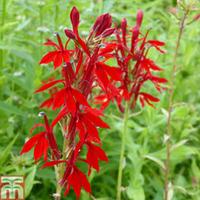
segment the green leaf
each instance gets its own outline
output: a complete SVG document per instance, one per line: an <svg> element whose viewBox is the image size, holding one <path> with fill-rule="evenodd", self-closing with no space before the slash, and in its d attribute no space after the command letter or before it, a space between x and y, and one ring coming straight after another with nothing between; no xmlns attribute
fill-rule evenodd
<svg viewBox="0 0 200 200"><path fill-rule="evenodd" d="M150 160L155 162L156 163L163 169L165 168L165 166L163 162L159 159L153 156L149 155L145 155L144 157Z"/></svg>
<svg viewBox="0 0 200 200"><path fill-rule="evenodd" d="M36 165L34 165L31 169L30 173L28 174L25 180L25 197L28 197L32 189L34 184L34 180L36 172Z"/></svg>
<svg viewBox="0 0 200 200"><path fill-rule="evenodd" d="M0 165L3 165L4 163L7 159L9 155L16 140L18 136L18 133L14 138L7 146L1 153L0 156Z"/></svg>
<svg viewBox="0 0 200 200"><path fill-rule="evenodd" d="M0 102L0 110L4 111L6 114L14 114L23 116L24 114L20 109L13 105L8 104L3 102Z"/></svg>
<svg viewBox="0 0 200 200"><path fill-rule="evenodd" d="M142 187L134 187L131 185L130 185L127 190L127 194L130 200L145 200L145 196L144 191Z"/></svg>

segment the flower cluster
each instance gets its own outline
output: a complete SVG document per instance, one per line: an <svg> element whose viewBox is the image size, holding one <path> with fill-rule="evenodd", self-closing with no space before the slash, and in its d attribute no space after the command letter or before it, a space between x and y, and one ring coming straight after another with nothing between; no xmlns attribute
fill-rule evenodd
<svg viewBox="0 0 200 200"><path fill-rule="evenodd" d="M60 166L64 168L59 181L60 185L65 189L65 196L72 187L78 199L82 188L90 193L91 191L90 185L85 174L79 168L78 162L83 162L87 164L88 168L88 176L92 168L99 172L99 161L109 161L101 146L101 142L97 128L110 128L102 119L104 109L108 106L111 101L116 101L119 108L123 113L123 100L131 102L133 108L138 98L143 106L145 102L150 105L154 102L160 101L159 99L149 94L140 91L144 83L149 80L154 84L157 90L161 91L161 84L167 81L162 78L153 75L152 72L162 70L151 59L147 58L148 51L152 46L162 53L165 53L160 48L165 43L154 40L147 40L148 33L143 36L140 31L143 15L141 11L138 12L137 17L136 24L131 31L128 29L126 19L123 19L120 26L112 27L112 17L107 13L102 15L97 18L87 38L83 39L79 33L79 28L80 18L78 10L74 7L70 14L72 29L65 28L64 32L67 37L65 44L56 32L57 43L49 39L43 45L53 47L54 50L44 55L39 64L46 64L53 63L54 70L61 72L58 79L52 78L42 84L34 93L49 92L49 98L41 103L40 108L50 109L56 112L57 116L50 122L44 112L39 113L44 119L44 123L37 124L31 129L31 133L38 127L45 129L31 137L24 145L21 154L26 153L34 148L34 158L36 162L43 157L44 161L43 167ZM54 128L57 124L61 125L64 141L62 150L60 150L54 132ZM117 61L117 67L111 66L107 64L108 59L113 59ZM81 154L83 147L87 148L86 158L83 158ZM91 106L93 102L100 104L100 109ZM95 98L93 93L95 87ZM112 35L117 37L109 37Z"/></svg>
<svg viewBox="0 0 200 200"><path fill-rule="evenodd" d="M166 53L160 48L165 45L165 43L157 40L148 40L147 38L149 31L144 35L141 34L140 30L143 18L143 13L140 9L137 14L136 20L136 24L133 28L129 29L125 18L122 20L120 26L116 28L115 34L116 36L116 41L108 45L115 46L113 56L117 60L118 68L114 70L113 68L105 65L106 64L101 64L101 70L105 72L101 72L101 76L103 87L103 93L96 97L97 103L101 104L101 108L104 109L108 106L111 100L116 99L119 108L123 113L124 109L122 104L123 100L128 101L132 109L135 107L138 97L143 108L146 103L153 107L152 102L158 102L159 98L155 97L150 94L145 92L141 92L141 89L145 82L150 81L152 82L156 89L160 92L165 89L163 86L167 81L166 79L153 75L153 71L163 71L160 67L156 65L154 61L147 57L149 50L153 47L161 53ZM112 92L108 94L108 85L112 83L106 76L110 75L113 81L118 81L118 84L114 83L112 87ZM107 66L107 70L105 69Z"/></svg>

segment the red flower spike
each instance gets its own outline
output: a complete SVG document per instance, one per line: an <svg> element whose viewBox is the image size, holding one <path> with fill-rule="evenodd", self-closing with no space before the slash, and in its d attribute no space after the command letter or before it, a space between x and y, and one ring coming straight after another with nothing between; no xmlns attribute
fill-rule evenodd
<svg viewBox="0 0 200 200"><path fill-rule="evenodd" d="M151 47L163 53L162 47L165 46L163 42L155 40L148 40L148 30L146 34L140 33L143 18L143 14L141 10L137 11L136 22L130 33L126 19L123 19L120 27L112 28L112 17L107 13L102 15L97 18L88 36L86 39L79 35L78 30L80 19L80 14L74 6L70 15L72 26L72 30L66 28L64 31L67 38L65 42L62 42L61 37L56 32L57 43L49 39L43 44L54 49L44 55L40 62L42 64L48 64L52 62L60 77L56 81L53 77L43 84L35 93L44 92L48 91L50 97L39 106L54 110L58 110L57 115L50 124L46 114L40 113L44 118L44 124L37 124L31 129L31 133L37 128L42 127L44 130L33 136L24 144L21 153L22 154L34 149L34 158L36 162L43 157L45 162L41 168L56 166L59 168L61 164L66 167L63 175L59 181L62 187L65 187L65 196L69 191L71 187L74 191L78 200L82 189L91 192L91 188L86 176L77 166L77 162L84 162L88 167L88 174L90 174L92 168L100 170L99 161L108 161L106 154L100 146L102 142L99 136L98 128L110 128L102 119L104 109L112 102L116 101L118 109L124 113L124 101L130 101L130 108L135 108L138 98L142 106L149 103L150 107L160 99L149 94L141 91L147 81L151 82L155 88L160 92L164 89L163 85L168 81L153 73L162 70L155 62L148 57L148 53ZM64 131L63 140L67 140L67 150L65 158L61 159L61 153L58 148L57 142L53 130L54 126L58 124L59 120ZM116 59L117 66L111 66L108 64L110 59ZM92 103L96 103L100 105L100 110L91 107ZM116 39L106 39L115 32ZM82 151L85 145L87 149L86 158ZM69 41L75 44L68 49ZM95 88L95 92L96 98L92 93ZM62 69L56 69L62 65Z"/></svg>

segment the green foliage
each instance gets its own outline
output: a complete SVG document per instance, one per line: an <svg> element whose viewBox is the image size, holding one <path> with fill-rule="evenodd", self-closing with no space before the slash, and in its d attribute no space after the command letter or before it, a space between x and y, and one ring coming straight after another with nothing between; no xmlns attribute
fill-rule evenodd
<svg viewBox="0 0 200 200"><path fill-rule="evenodd" d="M162 75L168 78L172 68L172 56L174 52L178 29L177 19L169 13L169 8L175 5L176 1L170 0L122 0L82 0L78 1L70 0L34 0L2 0L0 10L1 14L0 39L0 124L0 174L20 174L26 176L26 195L29 200L50 199L55 190L53 169L37 170L33 163L30 155L20 157L19 155L22 145L29 134L29 130L34 122L37 121L38 105L43 96L33 95L34 89L40 85L40 80L47 78L51 72L48 67L42 67L38 65L41 55L47 50L41 45L47 37L53 38L52 32L56 31L63 32L63 27L69 27L69 12L74 4L80 9L83 34L89 29L96 16L104 12L110 12L117 23L123 17L127 17L130 23L134 23L135 15L138 8L143 9L145 16L143 30L151 28L150 37L165 41L167 53L163 56L158 56L151 50L151 55L165 70ZM181 45L178 60L178 71L175 82L175 95L174 100L176 104L172 114L172 137L171 177L172 181L170 191L173 200L200 200L200 106L200 87L198 82L200 78L200 58L199 54L200 44L200 21L186 26ZM126 140L126 148L123 172L123 186L122 190L124 200L163 200L164 181L165 143L164 137L166 128L167 106L167 91L161 97L161 101L155 110L148 107L141 111L139 104L135 115L131 116L128 123L129 128ZM93 199L100 200L114 200L116 195L116 185L120 145L122 124L121 117L114 104L106 112L106 120L112 129L100 132L103 139L103 147L107 153L110 160L108 164L101 163L102 170L98 173L93 172L90 178L93 191ZM83 192L82 200L88 200L92 198ZM65 199L76 199L71 192Z"/></svg>

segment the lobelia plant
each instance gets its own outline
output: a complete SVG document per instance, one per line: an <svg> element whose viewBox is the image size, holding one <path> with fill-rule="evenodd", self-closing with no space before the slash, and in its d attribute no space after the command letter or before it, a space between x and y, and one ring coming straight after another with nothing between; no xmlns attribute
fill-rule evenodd
<svg viewBox="0 0 200 200"><path fill-rule="evenodd" d="M128 112L129 108L134 109L138 98L143 106L146 103L153 106L152 102L159 102L158 98L140 90L146 81L151 81L160 93L162 89L161 84L166 82L166 79L153 75L152 71L162 71L151 59L147 58L148 51L152 46L162 53L165 52L159 48L165 43L155 40L147 40L148 31L144 36L140 32L140 28L142 21L143 15L142 11L138 11L136 24L130 31L124 18L120 26L112 28L112 17L107 13L102 15L97 18L87 38L83 39L79 34L78 30L80 19L79 12L74 6L70 14L72 30L67 28L64 31L67 38L67 42L63 43L58 33L56 33L57 43L49 39L43 44L54 48L55 49L44 55L39 64L48 64L52 62L55 71L60 73L57 79L52 78L44 82L40 88L34 92L37 93L49 91L50 97L41 104L39 108L47 108L59 114L50 122L45 112L40 112L39 116L43 117L43 123L34 124L31 133L41 126L44 130L31 137L24 145L20 154L28 153L31 149L34 149L34 158L35 162L42 160L43 163L42 168L49 167L55 167L57 191L53 196L57 200L61 199L61 193L64 188L64 195L68 194L71 187L74 191L78 200L82 189L91 194L91 188L84 171L80 169L80 162L85 163L88 167L88 175L90 175L92 168L99 172L99 160L108 162L108 158L101 147L102 143L98 132L98 128L110 128L101 118L105 109L111 101L116 101L120 111L124 113L124 128L122 134L122 143L119 167L117 194L117 199L121 199L122 161L123 161L125 146L125 137L127 130ZM56 125L60 125L63 139L63 143L60 149L54 131ZM109 59L117 60L117 67L111 66L106 63ZM85 146L87 148L86 157L84 151ZM116 34L116 39L109 36ZM98 105L93 107L96 104L100 104L98 110Z"/></svg>

